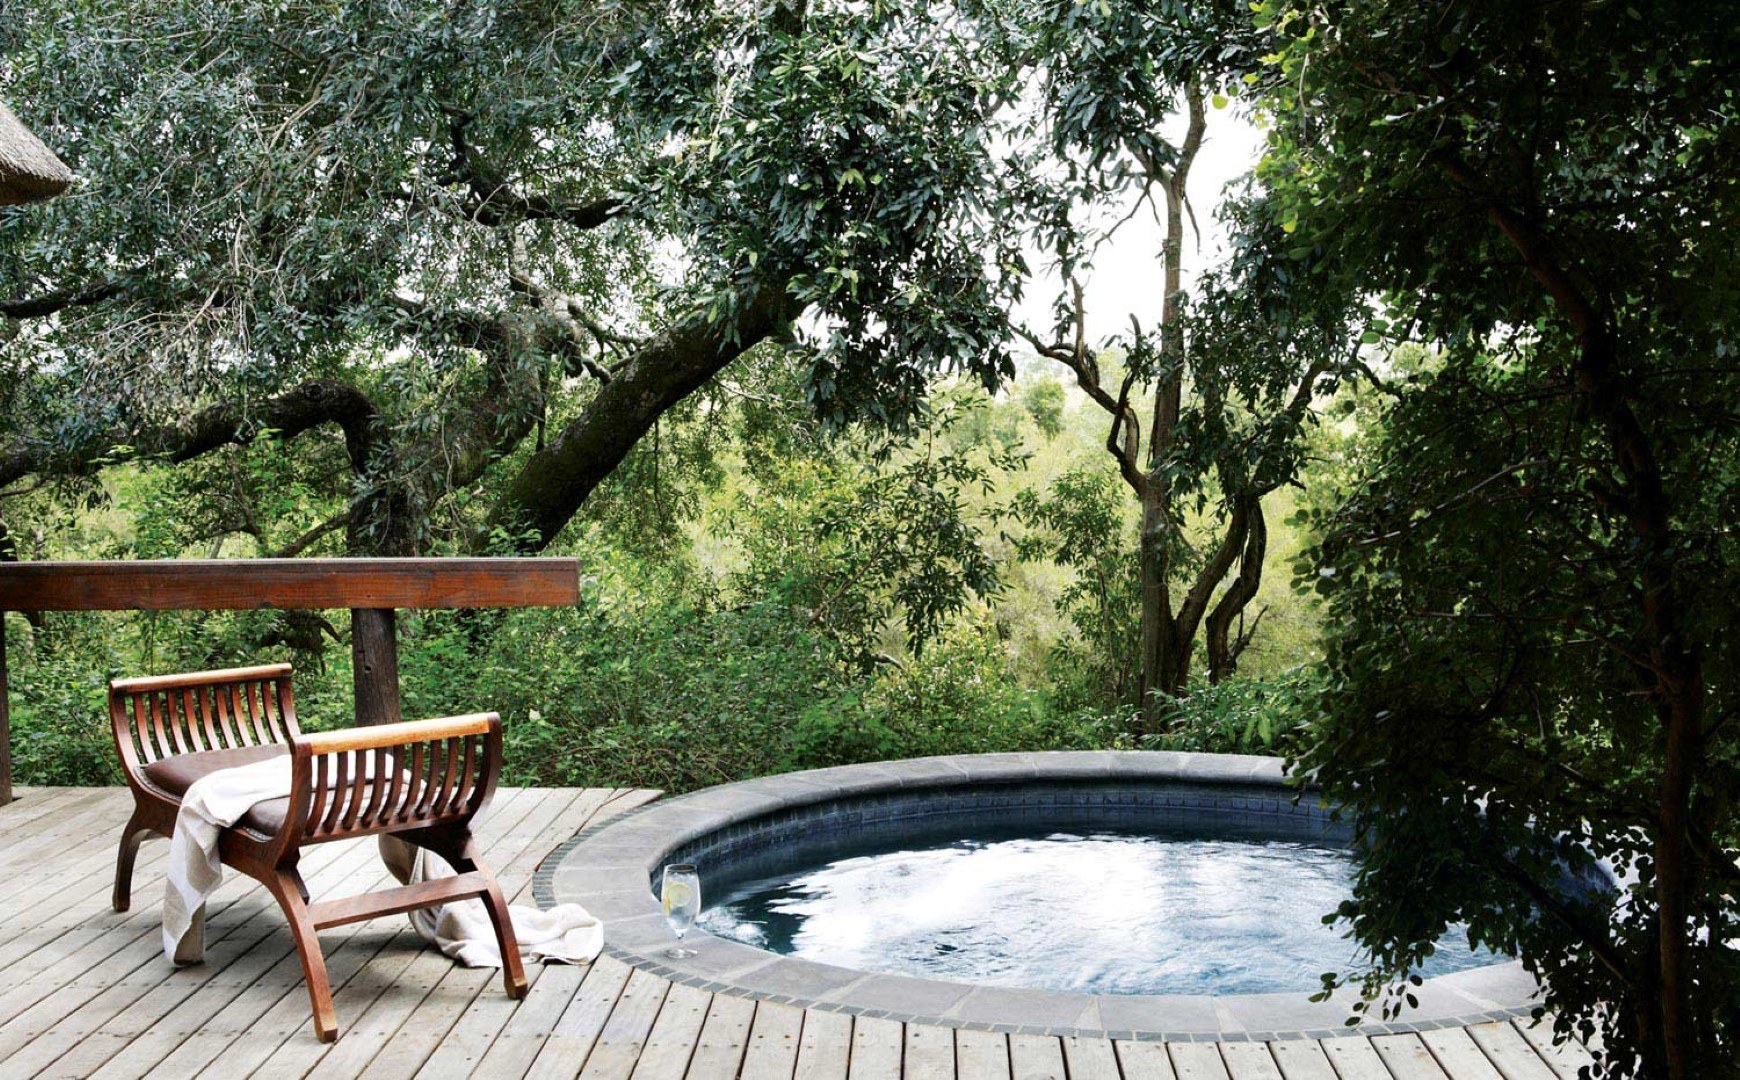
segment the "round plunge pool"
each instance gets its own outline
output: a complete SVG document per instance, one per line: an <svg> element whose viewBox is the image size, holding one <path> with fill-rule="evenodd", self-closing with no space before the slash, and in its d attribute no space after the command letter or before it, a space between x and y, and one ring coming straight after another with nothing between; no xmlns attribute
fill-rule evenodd
<svg viewBox="0 0 1740 1080"><path fill-rule="evenodd" d="M625 814L561 847L541 868L535 885L542 902L579 902L605 922L607 951L633 965L710 989L812 1007L999 1030L1146 1037L1248 1038L1348 1032L1351 995L1313 1002L1324 972L1357 970L1362 957L1341 926L1322 922L1348 894L1353 865L1346 830L1322 807L1285 784L1279 759L1225 755L1107 752L965 756L882 763L771 777L700 791ZM1452 927L1423 971L1415 1008L1371 1030L1425 1028L1523 1015L1532 1008L1535 985L1514 961L1474 948ZM662 867L677 861L697 864L704 907L682 960L665 955L675 939L655 896Z"/></svg>
<svg viewBox="0 0 1740 1080"><path fill-rule="evenodd" d="M1058 828L1054 820L1026 827L990 817L950 827L919 823L897 836L859 836L823 855L797 845L721 868L697 925L710 933L772 952L867 971L1086 994L1236 994L1318 990L1322 972L1351 970L1361 959L1342 929L1322 922L1349 893L1353 859L1345 847L1313 840L1280 839L1215 821L1188 828L1169 821L1142 829ZM1500 962L1504 957L1469 948L1464 935L1451 931L1419 974L1432 976ZM1043 799L1048 792L1032 789L1022 795Z"/></svg>

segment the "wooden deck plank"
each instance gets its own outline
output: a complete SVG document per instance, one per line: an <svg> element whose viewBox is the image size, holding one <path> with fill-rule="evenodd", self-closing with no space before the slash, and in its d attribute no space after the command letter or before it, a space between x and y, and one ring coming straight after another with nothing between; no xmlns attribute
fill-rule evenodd
<svg viewBox="0 0 1740 1080"><path fill-rule="evenodd" d="M1177 1080L1165 1043L1121 1041L1115 1044L1124 1080Z"/></svg>
<svg viewBox="0 0 1740 1080"><path fill-rule="evenodd" d="M850 1015L820 1010L806 1010L804 1018L794 1076L796 1080L848 1080L853 1021Z"/></svg>
<svg viewBox="0 0 1740 1080"><path fill-rule="evenodd" d="M922 1024L907 1024L905 1032L905 1056L902 1073L905 1080L953 1080L956 1074L954 1030L949 1028Z"/></svg>
<svg viewBox="0 0 1740 1080"><path fill-rule="evenodd" d="M372 1074L413 1075L439 1054L449 1038L457 1059L480 1058L515 1011L515 1003L491 989L491 978L448 964L429 967L434 984L415 983L421 994L414 1000L382 1000L389 996L402 999L392 978L358 983L371 991L357 1008L366 1016L362 1041L373 1047L315 1049L326 1056L310 1067L315 1075L339 1080L359 1075L365 1066ZM530 873L548 849L586 824L613 792L607 790L573 791L533 789L532 800L512 823L496 813L484 823L486 858L495 867L511 902L529 883ZM351 1007L335 998L335 1008Z"/></svg>
<svg viewBox="0 0 1740 1080"><path fill-rule="evenodd" d="M1371 1044L1395 1080L1450 1080L1418 1035L1412 1033L1372 1037Z"/></svg>
<svg viewBox="0 0 1740 1080"><path fill-rule="evenodd" d="M757 1009L752 999L717 994L710 1003L706 1019L686 1073L687 1080L731 1080L740 1075L750 1039L751 1026Z"/></svg>
<svg viewBox="0 0 1740 1080"><path fill-rule="evenodd" d="M188 1035L179 1029L167 1038L158 1038L141 1046L135 1045L152 1024L177 1015L189 1001L198 1001L201 1007L214 1007L236 995L235 979L243 978L266 953L262 945L272 930L263 920L248 919L238 924L224 940L208 941L208 963L201 967L178 972L164 960L154 933L142 940L148 955L135 974L80 1007L47 1034L42 1046L74 1044L76 1065L68 1063L58 1068L80 1076L100 1072L106 1061L97 1057L94 1048L83 1045L84 1033L93 1029L106 1037L102 1044L128 1050L123 1062L108 1070L108 1076L143 1071L176 1047ZM203 1018L195 1008L192 1020L174 1025L179 1028L209 1020L209 1012ZM248 941L246 951L236 951L234 941ZM215 936L216 926L207 929Z"/></svg>
<svg viewBox="0 0 1740 1080"><path fill-rule="evenodd" d="M1508 1023L1497 1022L1473 1026L1465 1030L1468 1036L1505 1080L1558 1080L1559 1075L1526 1038Z"/></svg>
<svg viewBox="0 0 1740 1080"><path fill-rule="evenodd" d="M167 844L148 845L139 855L134 879L132 911L115 914L110 908L115 851L108 843L90 862L91 870L79 875L44 875L39 892L7 902L22 906L13 913L0 930L6 937L0 948L0 979L17 977L19 971L40 969L50 956L65 954L68 939L93 939L103 933L141 929L156 921L157 903L163 892L161 869ZM209 907L212 912L237 898L241 892L219 893Z"/></svg>
<svg viewBox="0 0 1740 1080"><path fill-rule="evenodd" d="M793 1080L804 1019L803 1011L793 1006L764 1001L757 1005L740 1074L743 1080Z"/></svg>
<svg viewBox="0 0 1740 1080"><path fill-rule="evenodd" d="M113 848L102 853L102 872L73 883L44 882L40 891L8 901L23 908L0 933L10 934L1 978L16 979L24 972L39 971L108 932L140 931L156 921L156 901L162 894L162 880L153 862L141 858L134 889L134 911L114 914L109 905L113 868ZM220 892L207 907L214 912L240 895L240 891ZM26 946L22 953L16 951L19 944Z"/></svg>
<svg viewBox="0 0 1740 1080"><path fill-rule="evenodd" d="M1009 1037L1013 1080L1068 1080L1061 1040L1055 1037L1023 1034L1014 1034Z"/></svg>
<svg viewBox="0 0 1740 1080"><path fill-rule="evenodd" d="M531 1080L571 1080L578 1076L615 1009L630 979L632 968L608 956L603 956L588 969L579 992L569 1001L548 1037L544 1039L525 1075Z"/></svg>
<svg viewBox="0 0 1740 1080"><path fill-rule="evenodd" d="M615 1007L608 1016L579 1074L585 1080L627 1080L633 1070L672 984L641 969L634 969Z"/></svg>
<svg viewBox="0 0 1740 1080"><path fill-rule="evenodd" d="M903 1025L896 1021L865 1016L854 1017L848 1076L850 1080L900 1080L904 1047Z"/></svg>
<svg viewBox="0 0 1740 1080"><path fill-rule="evenodd" d="M520 825L489 848L488 857L495 865L509 902L530 904L530 874L550 849L591 822L619 793L614 789L592 789L580 791L548 793ZM419 1074L434 1077L458 1076L483 1057L522 1006L502 992L498 982L464 977L456 967L432 993L435 998L471 996L460 1019L429 1049ZM403 1034L397 1038L402 1045L408 1041ZM321 1076L335 1075L322 1068Z"/></svg>
<svg viewBox="0 0 1740 1080"><path fill-rule="evenodd" d="M1457 1080L1523 1080L1517 1077L1505 1077L1492 1063L1463 1028L1447 1028L1421 1033L1420 1038L1444 1071ZM1543 1068L1541 1073L1525 1080L1553 1080L1551 1073Z"/></svg>
<svg viewBox="0 0 1740 1080"><path fill-rule="evenodd" d="M1561 1080L1577 1080L1579 1070L1583 1067L1594 1063L1594 1058L1587 1049L1575 1043L1554 1044L1551 1026L1545 1023L1537 1024L1518 1019L1508 1026L1525 1040Z"/></svg>
<svg viewBox="0 0 1740 1080"><path fill-rule="evenodd" d="M1110 1040L1102 1038L1072 1037L1062 1039L1065 1062L1071 1080L1120 1080L1120 1073L1115 1048Z"/></svg>
<svg viewBox="0 0 1740 1080"><path fill-rule="evenodd" d="M1320 1044L1313 1040L1296 1039L1292 1040L1280 1040L1270 1044L1270 1049L1285 1080L1339 1080L1336 1073Z"/></svg>
<svg viewBox="0 0 1740 1080"><path fill-rule="evenodd" d="M546 965L537 979L537 991L521 1002L476 1065L475 1076L522 1077L528 1072L569 1004L577 995L588 973L588 967L575 965ZM443 1060L439 1047L433 1060Z"/></svg>
<svg viewBox="0 0 1740 1080"><path fill-rule="evenodd" d="M1340 1080L1394 1080L1391 1074L1376 1051L1367 1039L1354 1036L1346 1036L1321 1040L1321 1046Z"/></svg>
<svg viewBox="0 0 1740 1080"><path fill-rule="evenodd" d="M139 1076L186 1048L178 1064L194 1075L210 1063L196 1061L199 1050L211 1048L212 1038L203 1039L197 1047L186 1047L194 1033L229 1030L231 1043L243 1036L264 1043L275 1030L280 1039L306 1027L307 998L292 940L276 906L256 893L246 904L230 909L241 912L247 921L215 946L208 946L208 962L199 969L231 980L203 986L192 995L178 997L172 981L181 975L153 956L152 966L168 973L156 987L128 1006L125 1016L141 1020L126 1047L94 1075L109 1080ZM331 887L364 887L384 876L369 842L353 842L310 880L311 891ZM258 984L272 1001L291 996L301 1007L288 1015L302 1018L302 1026L291 1027L282 1015L276 1025L261 1022L271 1002L262 1003L248 992ZM232 1012L239 1000L258 1005L251 1023ZM328 965L335 979L344 976L344 968ZM236 940L248 940L245 951L233 952ZM328 935L323 944L334 953L332 935ZM104 1030L125 1030L112 1021ZM222 950L234 956L226 966Z"/></svg>
<svg viewBox="0 0 1740 1080"><path fill-rule="evenodd" d="M1285 1080L1267 1044L1259 1042L1226 1042L1218 1045L1231 1080Z"/></svg>
<svg viewBox="0 0 1740 1080"><path fill-rule="evenodd" d="M112 790L107 788L75 787L33 787L29 788L16 788L14 802L5 806L7 824L15 828L21 828L47 814L53 813L67 802L96 793Z"/></svg>
<svg viewBox="0 0 1740 1080"><path fill-rule="evenodd" d="M956 1065L959 1080L1012 1080L1010 1055L1007 1034L967 1029L956 1030Z"/></svg>
<svg viewBox="0 0 1740 1080"><path fill-rule="evenodd" d="M1167 1047L1178 1080L1229 1080L1225 1064L1217 1046L1211 1043L1170 1043Z"/></svg>
<svg viewBox="0 0 1740 1080"><path fill-rule="evenodd" d="M710 992L691 986L676 984L671 987L644 1045L640 1047L630 1075L632 1080L683 1080L700 1035L712 997Z"/></svg>
<svg viewBox="0 0 1740 1080"><path fill-rule="evenodd" d="M87 789L85 792L53 808L50 812L20 823L20 834L0 852L0 871L9 871L38 865L45 859L63 851L71 844L96 841L106 830L111 819L102 812L110 805L127 805L131 801L124 789ZM0 901L12 901L31 886L30 878L7 875L7 885L0 892ZM126 819L124 815L114 828L116 839ZM118 798L114 792L121 792L126 798Z"/></svg>
<svg viewBox="0 0 1740 1080"><path fill-rule="evenodd" d="M155 979L152 970L166 975L171 970L161 957L159 909L155 903L135 903L133 911L121 916L107 910L105 880L103 912L93 920L92 935L68 934L43 951L43 956L60 955L61 959L17 988L14 993L27 997L34 991L59 985L58 1001L44 1000L24 1014L12 1016L7 1022L31 1023L30 1013L72 1006L76 999L90 1000L94 995L76 993L80 988L107 987L127 979ZM207 937L215 963L219 957L218 945L227 934L239 930L259 904L259 892L249 897L245 885L229 879L208 906ZM323 852L309 864L331 863L332 857ZM0 1018L12 1010L0 1002ZM158 887L148 895L160 895L160 883Z"/></svg>

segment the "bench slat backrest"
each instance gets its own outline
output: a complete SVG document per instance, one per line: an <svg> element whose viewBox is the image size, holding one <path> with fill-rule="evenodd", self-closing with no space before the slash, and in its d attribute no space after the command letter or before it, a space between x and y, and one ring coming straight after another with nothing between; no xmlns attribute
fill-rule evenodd
<svg viewBox="0 0 1740 1080"><path fill-rule="evenodd" d="M300 732L296 719L290 664L278 664L190 674L114 680L109 691L110 714L118 746L134 768L179 754L287 743Z"/></svg>

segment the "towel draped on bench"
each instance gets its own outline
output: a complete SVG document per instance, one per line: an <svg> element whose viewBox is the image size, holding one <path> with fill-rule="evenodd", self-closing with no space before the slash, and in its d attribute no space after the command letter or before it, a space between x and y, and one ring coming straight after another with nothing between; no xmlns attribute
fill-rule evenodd
<svg viewBox="0 0 1740 1080"><path fill-rule="evenodd" d="M218 848L221 832L242 820L255 805L289 797L291 786L291 758L284 754L247 764L216 770L192 782L182 797L171 840L163 908L163 943L166 954L177 964L199 963L204 957L203 915L205 902L223 880ZM521 956L532 961L586 963L596 958L603 946L602 925L577 904L561 904L547 910L518 906L509 909ZM409 912L410 922L420 936L463 966L500 968L503 964L483 902L472 899ZM443 858L390 835L379 837L384 865L403 885L455 875ZM358 755L358 768L369 769L372 755Z"/></svg>

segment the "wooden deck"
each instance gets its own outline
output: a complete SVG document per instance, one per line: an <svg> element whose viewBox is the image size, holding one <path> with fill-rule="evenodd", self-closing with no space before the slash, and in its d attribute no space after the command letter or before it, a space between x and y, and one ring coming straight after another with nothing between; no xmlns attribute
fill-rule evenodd
<svg viewBox="0 0 1740 1080"><path fill-rule="evenodd" d="M517 1005L504 997L496 972L461 969L421 944L401 917L358 924L323 934L344 1036L332 1047L315 1041L300 972L284 922L264 890L232 873L210 907L207 964L174 971L160 954L158 913L164 843L147 844L136 876L134 911L120 916L108 908L115 842L130 804L120 789L26 789L20 802L0 809L0 1078L46 1077L393 1078L527 1077L596 1080L1102 1080L1573 1080L1586 1055L1574 1048L1552 1049L1545 1032L1506 1023L1383 1037L1261 1043L1134 1043L997 1034L918 1025L757 1002L673 984L606 958L589 968L534 968L531 996ZM530 874L544 854L579 828L655 797L647 791L514 789L500 793L483 828L485 847L507 890L528 904ZM312 852L303 866L315 895L339 895L381 885L384 874L371 841L327 845Z"/></svg>

